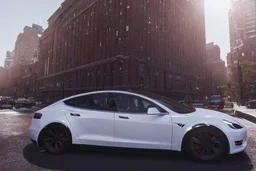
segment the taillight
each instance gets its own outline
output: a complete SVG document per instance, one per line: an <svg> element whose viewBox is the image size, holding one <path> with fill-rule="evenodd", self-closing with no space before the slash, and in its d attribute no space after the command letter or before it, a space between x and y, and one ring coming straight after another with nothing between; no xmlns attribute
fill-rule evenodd
<svg viewBox="0 0 256 171"><path fill-rule="evenodd" d="M34 119L41 119L42 115L41 113L35 113L34 115Z"/></svg>

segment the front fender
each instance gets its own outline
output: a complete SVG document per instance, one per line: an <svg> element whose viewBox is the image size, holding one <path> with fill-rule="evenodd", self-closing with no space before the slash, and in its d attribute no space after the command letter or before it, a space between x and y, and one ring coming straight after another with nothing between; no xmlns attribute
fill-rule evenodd
<svg viewBox="0 0 256 171"><path fill-rule="evenodd" d="M223 132L226 136L227 138L227 129L229 129L230 128L223 123L219 119L211 118L211 123L209 123L208 119L207 119L200 117L194 117L192 118L186 115L175 118L173 118L173 129L172 146L172 150L175 151L182 151L182 146L184 138L185 137L187 133L191 132L191 131L200 127L207 126L211 126L216 128Z"/></svg>

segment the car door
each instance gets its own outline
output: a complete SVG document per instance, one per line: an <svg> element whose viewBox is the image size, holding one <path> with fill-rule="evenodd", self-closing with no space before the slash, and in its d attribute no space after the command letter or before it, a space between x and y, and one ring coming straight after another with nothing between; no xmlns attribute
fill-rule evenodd
<svg viewBox="0 0 256 171"><path fill-rule="evenodd" d="M110 146L114 146L114 112L109 110L108 101L108 93L98 93L96 94L92 94L78 97L68 100L64 102L68 107L66 111L66 115L70 123L80 139L84 144L89 145Z"/></svg>
<svg viewBox="0 0 256 171"><path fill-rule="evenodd" d="M170 115L166 114L167 115L147 115L147 110L149 106L154 106L160 108L153 103L138 96L131 95L119 93L115 95L116 104L118 112L115 113L115 145L118 147L139 148L158 149L171 149L172 129L172 123Z"/></svg>

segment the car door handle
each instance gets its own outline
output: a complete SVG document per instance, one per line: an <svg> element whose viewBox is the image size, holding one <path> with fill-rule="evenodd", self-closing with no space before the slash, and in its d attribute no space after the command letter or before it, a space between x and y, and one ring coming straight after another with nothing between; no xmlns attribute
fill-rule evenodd
<svg viewBox="0 0 256 171"><path fill-rule="evenodd" d="M80 114L70 113L71 117L72 116L80 117Z"/></svg>
<svg viewBox="0 0 256 171"><path fill-rule="evenodd" d="M118 117L121 119L129 119L129 117L121 116Z"/></svg>

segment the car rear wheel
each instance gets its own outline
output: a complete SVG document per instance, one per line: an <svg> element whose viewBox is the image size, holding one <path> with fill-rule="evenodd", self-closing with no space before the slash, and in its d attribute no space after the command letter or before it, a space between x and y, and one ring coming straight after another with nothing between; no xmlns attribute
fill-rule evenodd
<svg viewBox="0 0 256 171"><path fill-rule="evenodd" d="M69 150L70 150L72 143L71 134L69 130L65 126L58 124L54 124L49 126L48 126L45 128L41 138L41 140L46 151L53 154L57 154L61 153L66 152Z"/></svg>
<svg viewBox="0 0 256 171"><path fill-rule="evenodd" d="M226 153L227 155L228 143L226 137L221 131L215 128L211 127L201 127L203 128L198 128L191 132L188 137L187 139L186 146L186 150L194 159L202 161L213 161L220 160Z"/></svg>

